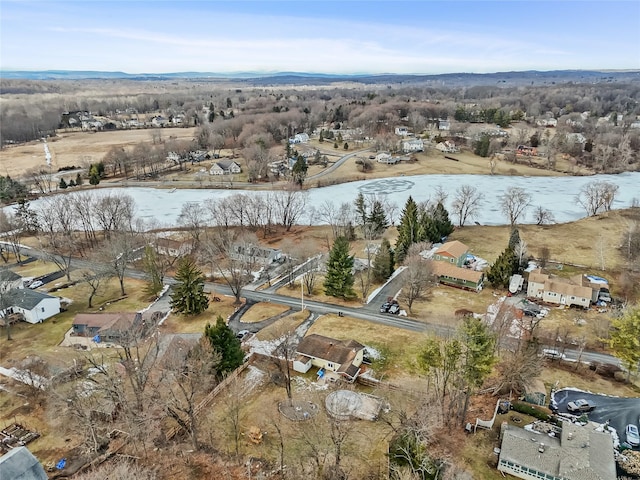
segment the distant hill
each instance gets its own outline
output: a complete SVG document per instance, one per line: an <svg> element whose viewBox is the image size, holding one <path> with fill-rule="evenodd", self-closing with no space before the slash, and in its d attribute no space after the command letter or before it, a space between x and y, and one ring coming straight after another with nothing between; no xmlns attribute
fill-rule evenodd
<svg viewBox="0 0 640 480"><path fill-rule="evenodd" d="M559 70L555 71L518 71L481 74L475 73L453 73L432 75L410 74L360 74L348 75L296 72L283 72L271 73L249 72L216 73L210 72L187 72L130 74L123 72L50 70L42 71L19 71L5 70L0 72L0 79L54 80L121 79L140 81L185 80L211 81L222 80L233 80L256 85L272 85L329 84L339 82L354 82L366 84L431 84L435 86L492 85L502 84L506 86L564 83L573 82L579 83L640 81L640 71Z"/></svg>

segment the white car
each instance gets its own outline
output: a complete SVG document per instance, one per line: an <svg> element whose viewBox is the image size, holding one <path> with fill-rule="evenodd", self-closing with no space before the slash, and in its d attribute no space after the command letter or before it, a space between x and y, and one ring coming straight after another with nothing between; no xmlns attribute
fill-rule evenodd
<svg viewBox="0 0 640 480"><path fill-rule="evenodd" d="M562 360L566 359L566 355L554 349L543 349L542 353L544 358L555 359L562 359Z"/></svg>
<svg viewBox="0 0 640 480"><path fill-rule="evenodd" d="M39 280L32 282L29 286L30 289L35 289L42 286L43 284L43 282Z"/></svg>
<svg viewBox="0 0 640 480"><path fill-rule="evenodd" d="M640 434L637 426L633 424L628 424L625 431L626 433L626 443L632 446L640 446Z"/></svg>

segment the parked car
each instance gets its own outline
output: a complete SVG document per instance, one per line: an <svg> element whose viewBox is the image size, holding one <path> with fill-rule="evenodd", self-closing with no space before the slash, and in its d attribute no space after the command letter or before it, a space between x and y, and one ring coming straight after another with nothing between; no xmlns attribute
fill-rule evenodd
<svg viewBox="0 0 640 480"><path fill-rule="evenodd" d="M396 303L391 305L388 311L388 313L393 314L399 314L400 310L400 306Z"/></svg>
<svg viewBox="0 0 640 480"><path fill-rule="evenodd" d="M30 290L31 289L35 289L45 284L42 281L38 280L37 280L33 282L29 285Z"/></svg>
<svg viewBox="0 0 640 480"><path fill-rule="evenodd" d="M251 332L247 330L241 330L236 335L238 339L243 340L248 336L249 336Z"/></svg>
<svg viewBox="0 0 640 480"><path fill-rule="evenodd" d="M579 399L573 402L570 402L566 405L569 412L579 413L584 412L588 412L592 411L596 408L595 404L590 402L585 399Z"/></svg>
<svg viewBox="0 0 640 480"><path fill-rule="evenodd" d="M640 446L640 434L637 426L633 424L628 424L625 431L626 433L626 443L632 446Z"/></svg>
<svg viewBox="0 0 640 480"><path fill-rule="evenodd" d="M562 360L566 359L566 355L554 349L543 349L542 353L543 357L556 360L557 359L562 359Z"/></svg>
<svg viewBox="0 0 640 480"><path fill-rule="evenodd" d="M387 313L392 305L390 302L386 302L382 304L380 308L380 313Z"/></svg>

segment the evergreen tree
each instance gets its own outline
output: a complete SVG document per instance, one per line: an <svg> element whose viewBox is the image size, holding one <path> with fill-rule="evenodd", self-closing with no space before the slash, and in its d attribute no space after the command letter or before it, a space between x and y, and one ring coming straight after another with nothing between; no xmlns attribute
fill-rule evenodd
<svg viewBox="0 0 640 480"><path fill-rule="evenodd" d="M418 206L410 195L403 210L398 229L398 236L395 249L397 261L401 262L405 257L410 246L418 241L419 241L419 230L420 230L418 214Z"/></svg>
<svg viewBox="0 0 640 480"><path fill-rule="evenodd" d="M517 264L517 259L512 249L507 247L496 260L487 272L487 279L494 287L508 287L510 278L514 273L514 263Z"/></svg>
<svg viewBox="0 0 640 480"><path fill-rule="evenodd" d="M359 192L356 198L355 203L355 208L357 216L358 223L360 227L364 228L367 223L367 219L368 215L366 201L364 196L362 192Z"/></svg>
<svg viewBox="0 0 640 480"><path fill-rule="evenodd" d="M345 142L344 145L344 150L348 150L349 146L347 142Z"/></svg>
<svg viewBox="0 0 640 480"><path fill-rule="evenodd" d="M99 171L97 165L93 164L90 166L89 173L89 183L92 185L98 185L100 182L100 176Z"/></svg>
<svg viewBox="0 0 640 480"><path fill-rule="evenodd" d="M215 115L216 117L215 111L212 109L210 109L208 116L208 120L211 124L215 119Z"/></svg>
<svg viewBox="0 0 640 480"><path fill-rule="evenodd" d="M68 187L75 187L76 185L75 181L72 179L71 179L68 184Z"/></svg>
<svg viewBox="0 0 640 480"><path fill-rule="evenodd" d="M324 142L324 130L321 130L319 136L319 142L322 143Z"/></svg>
<svg viewBox="0 0 640 480"><path fill-rule="evenodd" d="M517 227L513 227L511 231L508 246L510 248L515 252L521 241L519 231Z"/></svg>
<svg viewBox="0 0 640 480"><path fill-rule="evenodd" d="M490 138L487 134L483 134L480 138L475 144L474 153L482 157L489 157Z"/></svg>
<svg viewBox="0 0 640 480"><path fill-rule="evenodd" d="M302 155L298 155L295 163L292 168L292 177L294 182L300 186L302 186L305 180L307 175L308 167L307 163Z"/></svg>
<svg viewBox="0 0 640 480"><path fill-rule="evenodd" d="M227 326L222 317L218 314L215 325L207 324L204 333L205 337L208 338L215 353L221 357L217 368L219 377L221 377L242 365L244 358L244 353L241 347L241 342L236 336L232 330Z"/></svg>
<svg viewBox="0 0 640 480"><path fill-rule="evenodd" d="M59 188L62 189L67 189L68 186L64 178L61 178L59 184Z"/></svg>
<svg viewBox="0 0 640 480"><path fill-rule="evenodd" d="M454 230L454 225L450 220L448 212L442 203L438 202L433 212L433 218L436 230L439 237L437 241L440 241L444 238L448 237Z"/></svg>
<svg viewBox="0 0 640 480"><path fill-rule="evenodd" d="M379 235L383 233L389 226L386 213L382 204L379 200L375 200L372 205L370 214L367 218L367 221L375 235Z"/></svg>
<svg viewBox="0 0 640 480"><path fill-rule="evenodd" d="M373 275L376 282L385 282L392 274L394 270L394 265L393 252L391 249L391 245L387 239L383 239L377 254L374 260L373 269Z"/></svg>
<svg viewBox="0 0 640 480"><path fill-rule="evenodd" d="M190 257L183 257L179 261L175 277L177 284L173 287L173 291L170 303L173 311L187 315L196 315L205 311L209 305L209 301L207 296L204 291L204 286L205 278L202 272Z"/></svg>
<svg viewBox="0 0 640 480"><path fill-rule="evenodd" d="M156 253L153 247L149 245L144 247L143 265L144 271L149 275L149 282L145 288L145 292L151 297L157 296L163 288L163 277L161 270L160 262Z"/></svg>
<svg viewBox="0 0 640 480"><path fill-rule="evenodd" d="M330 252L327 264L327 271L324 283L324 288L327 295L346 299L354 297L355 293L353 289L354 281L354 277L352 271L354 263L354 257L349 254L349 241L344 237L337 237Z"/></svg>

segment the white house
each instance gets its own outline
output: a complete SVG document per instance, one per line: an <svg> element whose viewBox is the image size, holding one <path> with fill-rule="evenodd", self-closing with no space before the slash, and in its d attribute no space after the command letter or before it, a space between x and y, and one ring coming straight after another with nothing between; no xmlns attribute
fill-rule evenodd
<svg viewBox="0 0 640 480"><path fill-rule="evenodd" d="M32 290L28 289L13 289L5 295L5 300L7 307L0 311L0 316L4 317L5 315L18 313L23 315L25 321L32 324L39 323L59 313L60 313L60 298Z"/></svg>
<svg viewBox="0 0 640 480"><path fill-rule="evenodd" d="M438 129L444 131L449 131L450 129L450 121L446 120L438 120Z"/></svg>
<svg viewBox="0 0 640 480"><path fill-rule="evenodd" d="M151 122L154 127L162 127L168 124L168 119L162 116L157 116L153 118Z"/></svg>
<svg viewBox="0 0 640 480"><path fill-rule="evenodd" d="M571 306L572 305L578 305L588 309L592 300L593 292L591 287L573 283L572 281L556 277L552 278L548 275L541 272L541 270L536 270L529 273L527 289L527 296L531 298L537 298L551 304Z"/></svg>
<svg viewBox="0 0 640 480"><path fill-rule="evenodd" d="M309 135L305 133L299 133L289 139L289 143L294 144L305 143L309 142Z"/></svg>
<svg viewBox="0 0 640 480"><path fill-rule="evenodd" d="M229 255L231 259L236 260L244 261L251 264L268 266L282 259L282 251L279 249L268 248L257 245L237 243L233 246Z"/></svg>
<svg viewBox="0 0 640 480"><path fill-rule="evenodd" d="M179 257L187 255L191 253L193 247L192 243L188 241L184 241L176 240L169 238L158 238L155 242L156 251L160 254L169 256L174 257Z"/></svg>
<svg viewBox="0 0 640 480"><path fill-rule="evenodd" d="M376 162L386 164L393 164L397 163L397 159L393 157L389 153L385 152L380 152L382 153L377 154L375 158L376 158Z"/></svg>
<svg viewBox="0 0 640 480"><path fill-rule="evenodd" d="M237 174L241 173L241 169L240 165L235 162L231 160L221 160L213 164L209 171L210 175L222 175Z"/></svg>
<svg viewBox="0 0 640 480"><path fill-rule="evenodd" d="M403 126L399 126L395 127L395 134L399 136L404 136L402 137L409 135L409 131L407 127Z"/></svg>
<svg viewBox="0 0 640 480"><path fill-rule="evenodd" d="M444 153L455 153L459 150L458 149L455 144L455 143L452 142L447 140L448 141L441 142L437 144L435 148L440 151Z"/></svg>
<svg viewBox="0 0 640 480"><path fill-rule="evenodd" d="M424 143L422 139L409 139L402 141L402 148L403 152L407 153L414 152L420 152L424 151Z"/></svg>

